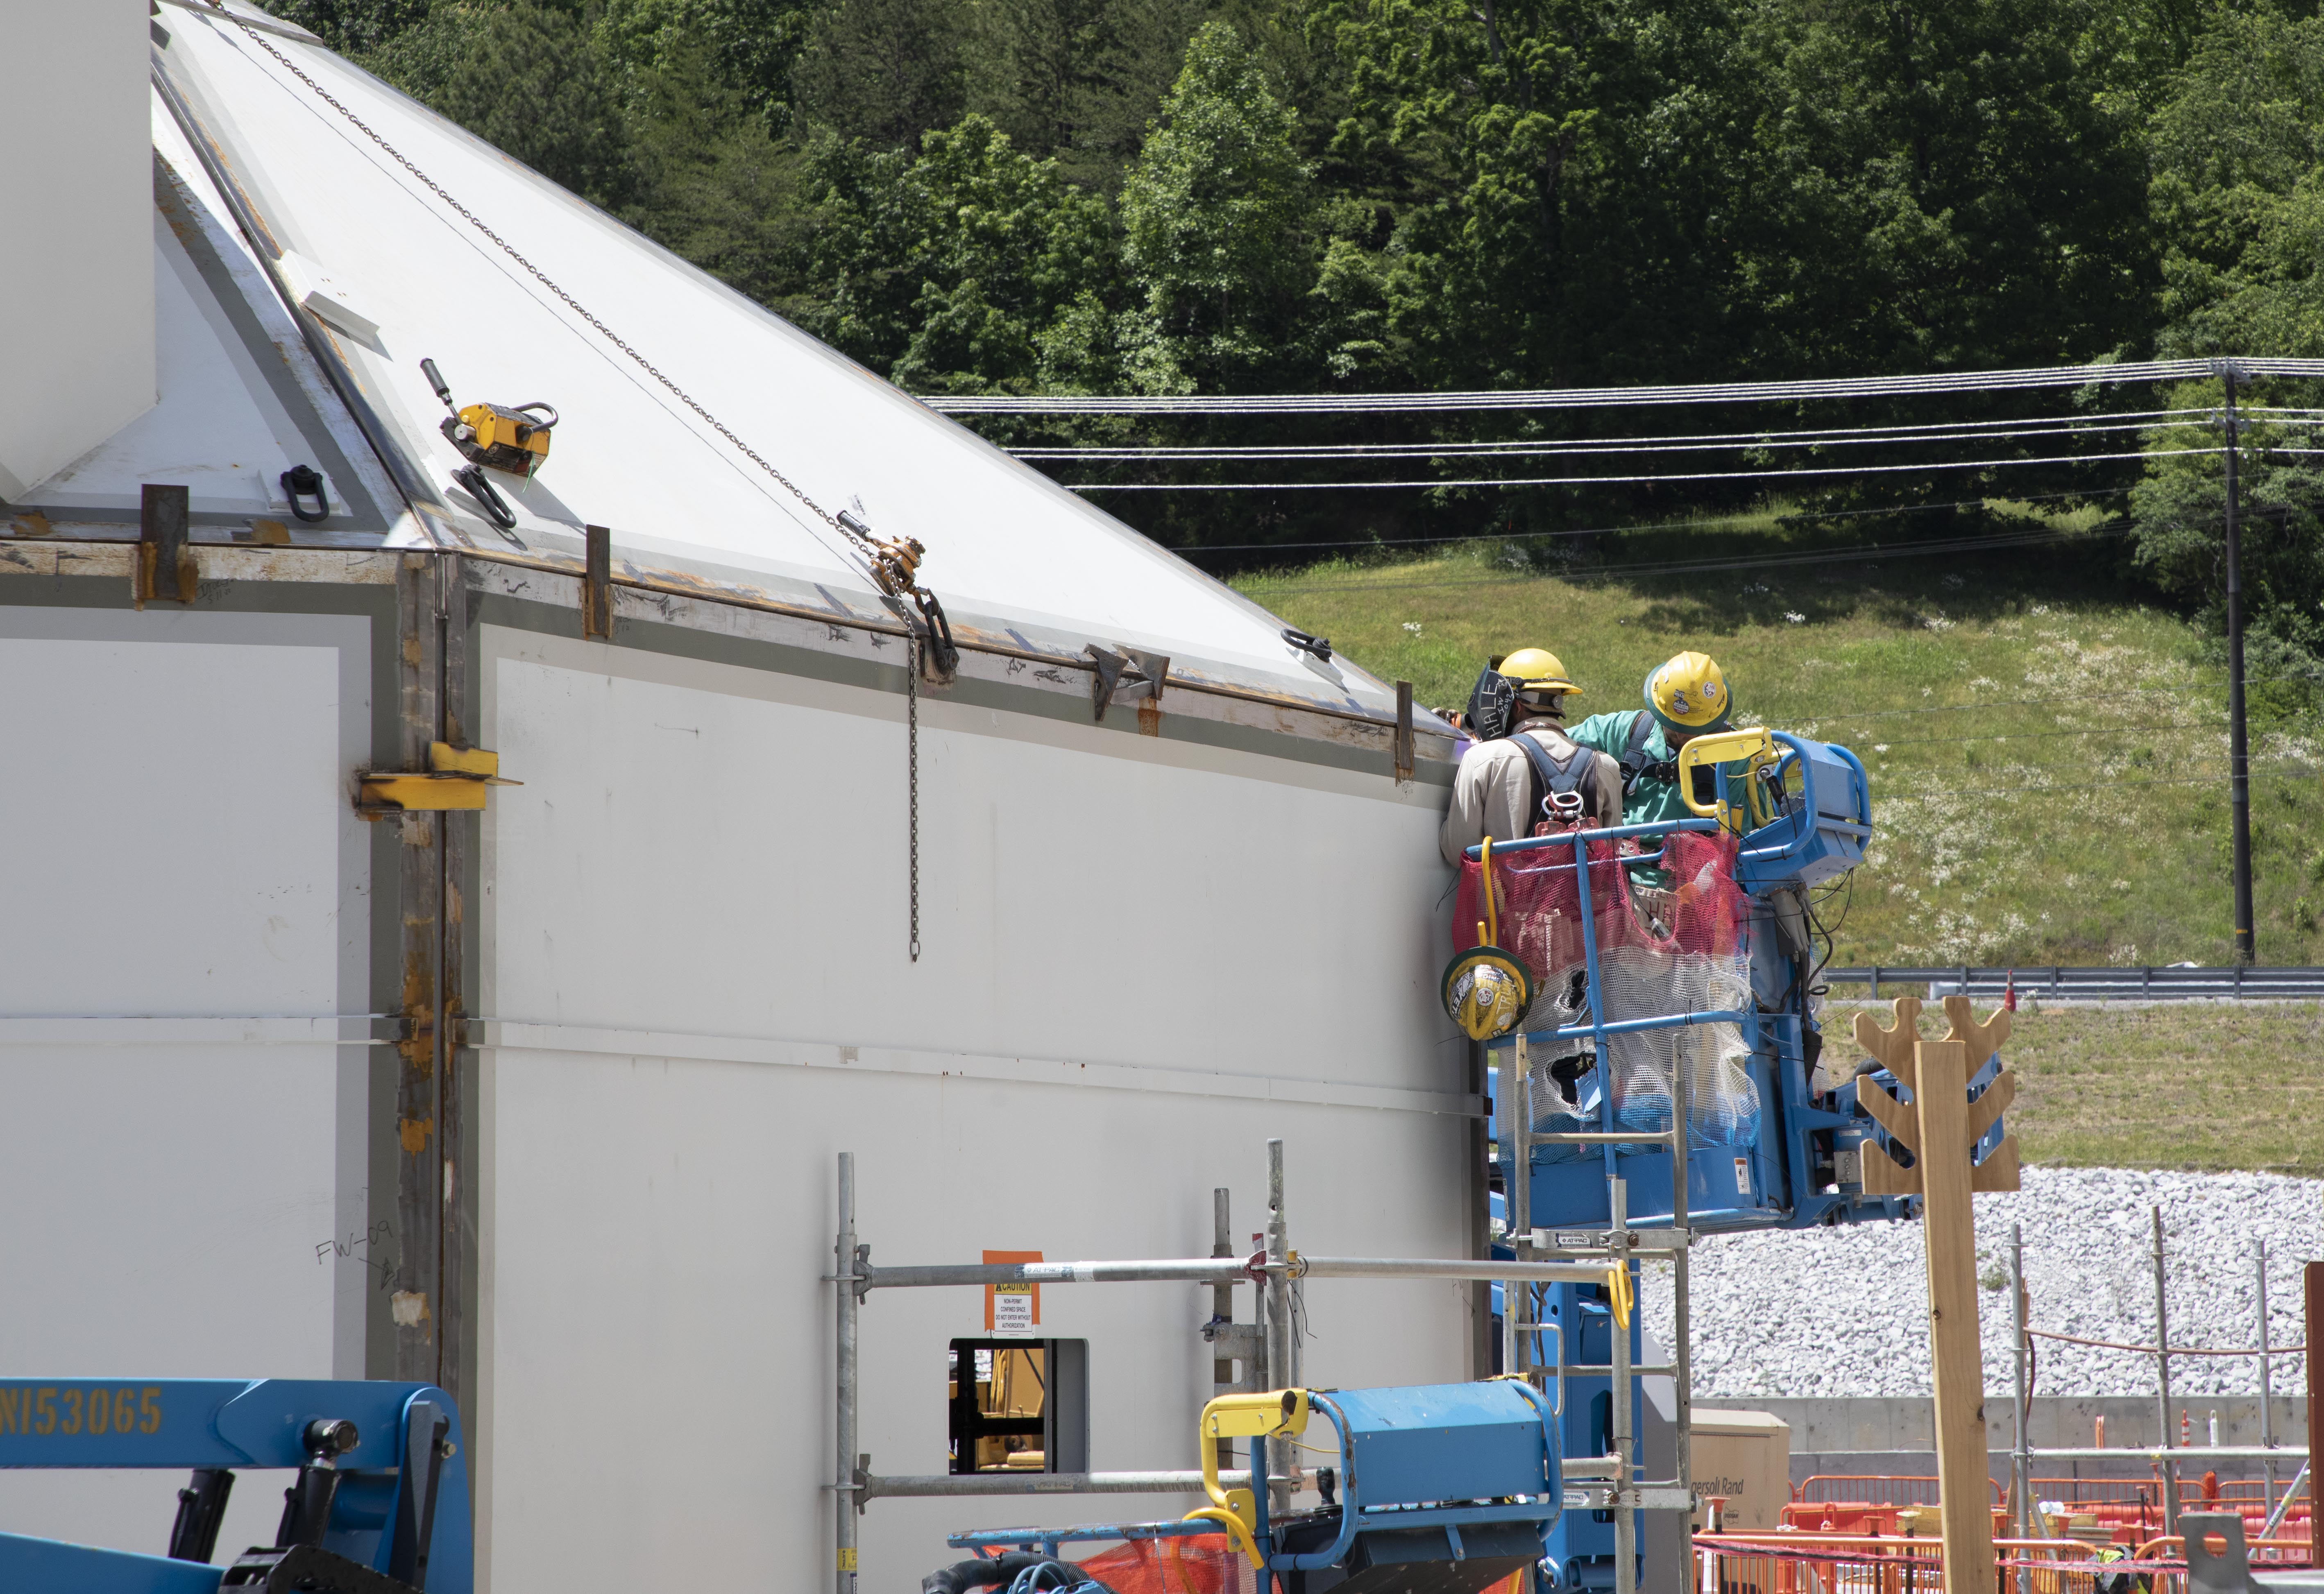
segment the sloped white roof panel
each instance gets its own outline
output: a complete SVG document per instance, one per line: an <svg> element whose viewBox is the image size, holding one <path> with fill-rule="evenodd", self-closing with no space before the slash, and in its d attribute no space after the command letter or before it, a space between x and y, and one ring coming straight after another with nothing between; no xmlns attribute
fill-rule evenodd
<svg viewBox="0 0 2324 1594"><path fill-rule="evenodd" d="M258 517L295 521L281 481L293 466L307 465L322 475L330 512L301 531L374 542L408 512L367 441L340 402L171 117L157 97L153 108L157 403L128 426L26 493L21 508L37 508L56 520L134 523L143 484L185 484L196 525L238 524Z"/></svg>
<svg viewBox="0 0 2324 1594"><path fill-rule="evenodd" d="M581 305L828 511L856 502L881 536L918 538L928 549L921 576L956 616L982 626L1149 649L1305 698L1377 713L1393 702L1380 683L1338 661L1319 668L1282 641L1279 620L798 329L314 43L271 31L263 42L223 17L172 6L158 62L272 247L286 290L321 313L373 421L410 467L405 484L481 548L498 542L450 475L465 462L438 428L445 414L419 366L433 357L460 401L549 402L561 413L549 459L531 483L493 477L519 512L521 540L573 550L585 523L611 527L617 555L773 586L847 593L872 610L872 583L849 544L583 318ZM383 141L506 242L506 251L455 212L378 141ZM514 251L571 297L565 303L511 253ZM314 81L302 84L271 48Z"/></svg>

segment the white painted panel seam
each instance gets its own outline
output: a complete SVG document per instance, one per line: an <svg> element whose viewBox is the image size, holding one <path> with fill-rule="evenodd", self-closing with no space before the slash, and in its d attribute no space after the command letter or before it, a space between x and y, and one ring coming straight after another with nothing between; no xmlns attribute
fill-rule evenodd
<svg viewBox="0 0 2324 1594"><path fill-rule="evenodd" d="M387 1045L390 1038L371 1034L373 1015L278 1016L65 1016L0 1017L0 1046L163 1046Z"/></svg>
<svg viewBox="0 0 2324 1594"><path fill-rule="evenodd" d="M1283 1077L1122 1064L836 1045L828 1043L623 1029L493 1018L470 1020L472 1044L498 1050L586 1052L666 1059L832 1069L850 1073L875 1073L1210 1096L1241 1101L1277 1101L1470 1117L1481 1116L1481 1101L1474 1095Z"/></svg>

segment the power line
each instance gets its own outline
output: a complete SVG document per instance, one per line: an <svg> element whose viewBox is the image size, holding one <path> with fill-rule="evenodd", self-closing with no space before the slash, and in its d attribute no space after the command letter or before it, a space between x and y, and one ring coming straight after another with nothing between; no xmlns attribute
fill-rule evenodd
<svg viewBox="0 0 2324 1594"><path fill-rule="evenodd" d="M1788 467L1746 471L1590 476L1250 483L1067 483L1059 484L1076 492L1331 491L1402 488L1440 488L1597 485L1819 477L2046 465L2088 465L2109 461L2205 456L2223 453L2219 448L2190 448L2106 452L2093 455L1814 467Z"/></svg>
<svg viewBox="0 0 2324 1594"><path fill-rule="evenodd" d="M1683 435L1589 440L1558 439L1434 443L1281 445L1121 445L1033 446L1008 449L1012 456L1028 461L1323 459L1351 457L1406 458L1581 456L1757 448L1803 448L1923 443L2190 428L2214 429L2216 421L2157 419L2200 411L2124 412L2139 418L2116 424L2090 425L2068 418L2033 422L1960 422L1916 427Z"/></svg>
<svg viewBox="0 0 2324 1594"><path fill-rule="evenodd" d="M927 395L919 401L948 414L1120 414L1415 413L1462 410L1547 410L1650 405L1779 402L2175 382L2217 376L2230 369L2243 375L2324 376L2324 360L2243 358L2239 356L1979 372L1774 382L1592 388L1353 394L1177 395Z"/></svg>

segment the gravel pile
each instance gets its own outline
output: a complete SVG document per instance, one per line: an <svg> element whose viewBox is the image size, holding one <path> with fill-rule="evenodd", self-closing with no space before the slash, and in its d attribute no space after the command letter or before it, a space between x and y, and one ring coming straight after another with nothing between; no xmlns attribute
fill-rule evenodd
<svg viewBox="0 0 2324 1594"><path fill-rule="evenodd" d="M2135 1344L2156 1342L2150 1208L2163 1209L2172 1345L2249 1349L2259 1339L2255 1241L2266 1241L2271 1345L2302 1345L2301 1263L2324 1255L2324 1183L2273 1175L2027 1168L2020 1193L1976 1197L1987 1388L2013 1387L2007 1244L2012 1222L2022 1225L2033 1329ZM1720 1237L1699 1242L1692 1252L1691 1295L1697 1394L1707 1396L1906 1396L1929 1392L1925 1274L1921 1225L1912 1222ZM2038 1340L2036 1395L2149 1395L2155 1386L2153 1357ZM2189 1356L2172 1359L2173 1396L2256 1394L2257 1359ZM1644 1282L1648 1331L1668 1344L1672 1313L1666 1274ZM2304 1391L2301 1357L2277 1358L2271 1381L2278 1395Z"/></svg>

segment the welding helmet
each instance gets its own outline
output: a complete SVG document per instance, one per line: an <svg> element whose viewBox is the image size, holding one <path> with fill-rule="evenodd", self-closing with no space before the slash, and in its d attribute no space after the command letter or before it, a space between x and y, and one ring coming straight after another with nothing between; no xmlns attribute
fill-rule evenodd
<svg viewBox="0 0 2324 1594"><path fill-rule="evenodd" d="M1480 742L1506 736L1523 715L1519 711L1519 696L1532 694L1580 693L1555 656L1540 648L1526 648L1492 660L1473 687L1466 722L1472 735Z"/></svg>
<svg viewBox="0 0 2324 1594"><path fill-rule="evenodd" d="M1531 975L1513 954L1489 943L1457 954L1444 970L1440 991L1446 1012L1470 1038L1483 1042L1508 1033L1532 1004Z"/></svg>
<svg viewBox="0 0 2324 1594"><path fill-rule="evenodd" d="M1688 735L1727 730L1732 700L1720 667L1709 656L1693 650L1678 654L1651 672L1645 682L1645 705L1665 732Z"/></svg>

